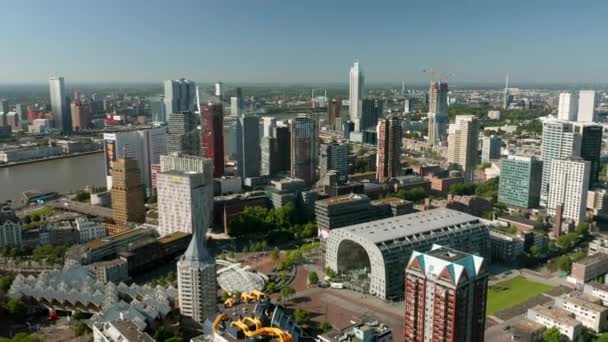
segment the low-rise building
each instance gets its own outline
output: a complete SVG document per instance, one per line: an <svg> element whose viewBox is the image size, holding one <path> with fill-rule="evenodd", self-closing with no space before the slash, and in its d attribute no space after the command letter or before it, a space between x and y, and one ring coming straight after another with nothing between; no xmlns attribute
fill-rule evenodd
<svg viewBox="0 0 608 342"><path fill-rule="evenodd" d="M552 304L544 304L528 309L527 314L527 318L544 326L549 329L553 328L557 328L561 334L567 337L569 341L573 341L581 334L583 326L580 322L573 317L573 314Z"/></svg>
<svg viewBox="0 0 608 342"><path fill-rule="evenodd" d="M589 242L588 249L588 255L592 255L598 253L608 254L608 236L604 235L598 235L600 236L596 236L593 240Z"/></svg>
<svg viewBox="0 0 608 342"><path fill-rule="evenodd" d="M84 244L85 250L83 254L78 256L81 262L87 264L104 259L105 258L114 255L120 251L128 250L130 245L134 242L149 237L156 237L157 235L156 229L152 227L141 227L143 228L129 229L117 234L90 241Z"/></svg>
<svg viewBox="0 0 608 342"><path fill-rule="evenodd" d="M21 161L48 157L62 154L63 150L59 147L51 146L45 147L35 147L21 148L9 150L0 151L0 162L4 162L7 163Z"/></svg>
<svg viewBox="0 0 608 342"><path fill-rule="evenodd" d="M507 336L505 341L530 342L540 342L544 341L544 332L546 329L544 325L535 322L528 319L523 319L513 324L511 324L504 328L504 330Z"/></svg>
<svg viewBox="0 0 608 342"><path fill-rule="evenodd" d="M270 208L271 204L267 194L261 191L254 191L241 194L237 194L225 196L215 196L213 202L213 218L212 223L213 227L222 229L226 234L230 235L230 223L235 219L239 217L246 207L258 206L266 208Z"/></svg>
<svg viewBox="0 0 608 342"><path fill-rule="evenodd" d="M102 238L106 236L106 229L104 224L92 221L90 221L85 217L80 217L75 220L75 226L79 233L80 242L86 242Z"/></svg>
<svg viewBox="0 0 608 342"><path fill-rule="evenodd" d="M505 223L510 226L515 227L521 232L532 231L536 229L541 229L544 225L540 222L535 221L522 217L512 216L506 215L508 216L502 216L497 218L497 220Z"/></svg>
<svg viewBox="0 0 608 342"><path fill-rule="evenodd" d="M446 200L432 200L429 198L426 199L424 209L427 210L434 208L448 208L470 214L478 217L491 210L492 210L492 206L491 202L483 198L476 196L471 196L465 195L461 196L449 194L448 195Z"/></svg>
<svg viewBox="0 0 608 342"><path fill-rule="evenodd" d="M333 330L330 332L322 334L317 336L317 340L321 342L367 342L371 341L376 342L392 342L392 332L390 328L383 324L381 324L376 321L369 321L362 323L358 323L351 325L339 330Z"/></svg>
<svg viewBox="0 0 608 342"><path fill-rule="evenodd" d="M587 192L587 209L591 211L593 215L602 218L608 218L608 195L606 189L592 189Z"/></svg>
<svg viewBox="0 0 608 342"><path fill-rule="evenodd" d="M431 193L438 195L445 195L448 193L451 186L456 184L460 184L464 183L464 178L460 176L450 176L441 178L433 175L425 177L431 181Z"/></svg>
<svg viewBox="0 0 608 342"><path fill-rule="evenodd" d="M94 271L97 280L102 281L104 284L110 282L117 284L117 285L128 280L129 280L128 264L126 260L118 259L112 259L114 260L96 262L89 265L89 267Z"/></svg>
<svg viewBox="0 0 608 342"><path fill-rule="evenodd" d="M601 299L576 291L571 293L560 296L555 299L555 305L560 307L560 308L573 314L576 320L580 321L584 326L591 329L597 333L601 331L605 325L607 320L608 308L601 305L602 301Z"/></svg>
<svg viewBox="0 0 608 342"><path fill-rule="evenodd" d="M76 244L80 242L80 235L78 230L73 227L69 224L65 225L53 224L49 224L39 229L39 243L43 245L72 245Z"/></svg>
<svg viewBox="0 0 608 342"><path fill-rule="evenodd" d="M608 255L603 253L596 253L578 261L572 264L571 273L568 280L578 285L582 285L591 280L595 279L608 273Z"/></svg>
<svg viewBox="0 0 608 342"><path fill-rule="evenodd" d="M491 260L502 262L508 264L512 264L517 262L519 257L524 253L524 240L518 236L494 229L490 230Z"/></svg>
<svg viewBox="0 0 608 342"><path fill-rule="evenodd" d="M224 177L214 179L214 195L222 195L237 194L242 192L242 181L241 177L235 176L222 176Z"/></svg>
<svg viewBox="0 0 608 342"><path fill-rule="evenodd" d="M587 283L583 287L583 293L588 294L586 295L592 296L602 301L603 306L608 306L608 284L602 283L596 281L592 281Z"/></svg>
<svg viewBox="0 0 608 342"><path fill-rule="evenodd" d="M22 238L20 224L19 220L14 211L9 207L2 207L0 210L0 247L9 247L20 246L22 242Z"/></svg>
<svg viewBox="0 0 608 342"><path fill-rule="evenodd" d="M144 329L139 326L132 321L126 320L106 322L93 324L93 332L94 342L154 342L154 340L151 336L144 332Z"/></svg>

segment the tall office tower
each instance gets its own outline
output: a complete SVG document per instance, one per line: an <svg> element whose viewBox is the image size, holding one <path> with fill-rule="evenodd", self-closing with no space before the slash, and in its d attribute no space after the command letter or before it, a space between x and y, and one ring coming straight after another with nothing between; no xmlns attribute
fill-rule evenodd
<svg viewBox="0 0 608 342"><path fill-rule="evenodd" d="M16 104L16 110L15 110L19 117L19 120L22 122L27 121L28 110L26 105L24 104Z"/></svg>
<svg viewBox="0 0 608 342"><path fill-rule="evenodd" d="M124 225L128 222L134 222L141 223L145 222L146 211L145 206L145 189L140 176L140 171L136 160L127 157L123 155L112 163L112 185L111 192L113 215L113 219L117 224Z"/></svg>
<svg viewBox="0 0 608 342"><path fill-rule="evenodd" d="M459 341L476 342L484 342L486 300L489 274L487 262L482 257L466 253L450 248L436 245L428 252L424 253L413 251L406 268L405 287L405 318L404 327L405 341L417 342L422 341L438 341L455 342Z"/></svg>
<svg viewBox="0 0 608 342"><path fill-rule="evenodd" d="M161 155L167 154L167 136L166 127L155 127L155 128L126 131L120 131L113 133L104 133L104 147L106 171L106 182L108 190L112 188L112 176L111 172L113 162L117 160L117 157L125 153L127 158L136 160L142 179L148 193L152 191L151 165L159 163Z"/></svg>
<svg viewBox="0 0 608 342"><path fill-rule="evenodd" d="M542 175L543 162L532 157L512 156L501 161L501 172L499 180L498 197L498 201L507 205L520 208L534 208L539 206Z"/></svg>
<svg viewBox="0 0 608 342"><path fill-rule="evenodd" d="M503 104L502 108L506 110L507 109L509 109L510 104L512 101L513 97L510 93L509 84L509 79L507 74L506 79L506 81L504 91L503 100Z"/></svg>
<svg viewBox="0 0 608 342"><path fill-rule="evenodd" d="M49 77L49 85L51 104L51 109L53 114L54 128L55 128L63 132L69 132L71 129L71 117L69 111L69 102L66 96L65 90L64 79L63 77Z"/></svg>
<svg viewBox="0 0 608 342"><path fill-rule="evenodd" d="M258 117L246 115L239 117L238 124L240 127L237 137L238 174L242 179L250 177L256 177L260 176L261 160L260 137L260 123Z"/></svg>
<svg viewBox="0 0 608 342"><path fill-rule="evenodd" d="M576 155L591 163L590 180L590 186L599 181L599 175L601 168L601 152L603 132L603 128L600 124L584 123L574 123L574 133L580 135L581 140L579 149Z"/></svg>
<svg viewBox="0 0 608 342"><path fill-rule="evenodd" d="M149 99L150 111L153 123L158 124L162 124L167 122L166 108L163 95L158 97L154 97Z"/></svg>
<svg viewBox="0 0 608 342"><path fill-rule="evenodd" d="M384 105L382 100L376 99L363 99L362 102L361 126L361 131L366 130L374 130L376 127L379 119L383 118L383 111Z"/></svg>
<svg viewBox="0 0 608 342"><path fill-rule="evenodd" d="M488 162L492 160L499 159L501 154L502 141L499 136L492 135L488 137L483 137L482 142L482 152L481 156L482 162Z"/></svg>
<svg viewBox="0 0 608 342"><path fill-rule="evenodd" d="M385 181L399 176L401 171L401 161L402 135L402 127L400 121L396 116L379 120L377 128L378 143L377 160L377 178L379 182L385 182Z"/></svg>
<svg viewBox="0 0 608 342"><path fill-rule="evenodd" d="M594 122L596 118L595 117L595 105L596 95L595 91L591 90L582 90L579 94L578 110L577 119L578 122Z"/></svg>
<svg viewBox="0 0 608 342"><path fill-rule="evenodd" d="M71 115L72 129L77 131L83 129L88 129L91 121L90 108L88 104L81 102L80 98L76 98L71 105Z"/></svg>
<svg viewBox="0 0 608 342"><path fill-rule="evenodd" d="M448 126L448 103L447 99L448 95L448 84L444 82L438 82L432 81L429 92L429 102L428 125L428 138L430 143L434 145L441 144L446 141L446 134Z"/></svg>
<svg viewBox="0 0 608 342"><path fill-rule="evenodd" d="M349 105L350 121L355 123L355 131L361 131L360 125L362 100L363 99L364 77L363 72L360 68L358 62L355 62L350 70L349 95Z"/></svg>
<svg viewBox="0 0 608 342"><path fill-rule="evenodd" d="M276 118L272 117L262 117L262 137L264 137L273 136L273 132L277 125L276 120Z"/></svg>
<svg viewBox="0 0 608 342"><path fill-rule="evenodd" d="M241 134L239 120L238 116L226 116L224 119L224 128L223 132L224 140L224 151L225 155L228 160L237 161L238 159L238 137Z"/></svg>
<svg viewBox="0 0 608 342"><path fill-rule="evenodd" d="M169 120L172 114L178 112L192 112L195 110L196 94L196 86L195 82L182 78L178 80L168 80L164 81L164 97L166 120Z"/></svg>
<svg viewBox="0 0 608 342"><path fill-rule="evenodd" d="M413 98L405 97L404 98L404 102L403 113L407 114L411 112L413 112L413 102L414 102Z"/></svg>
<svg viewBox="0 0 608 342"><path fill-rule="evenodd" d="M215 85L215 96L219 98L220 100L223 98L224 92L224 87L222 82L216 82Z"/></svg>
<svg viewBox="0 0 608 342"><path fill-rule="evenodd" d="M208 103L207 105L203 105L201 109L202 111L201 115L202 137L201 141L202 143L201 149L203 158L213 159L213 177L220 177L224 175L224 141L223 132L224 128L223 119L223 109L221 103Z"/></svg>
<svg viewBox="0 0 608 342"><path fill-rule="evenodd" d="M316 129L316 125L314 119L303 117L298 117L290 120L291 142L291 152L290 156L291 160L291 177L304 180L306 184L311 185L315 182L315 176L316 166L314 162L315 141L318 139Z"/></svg>
<svg viewBox="0 0 608 342"><path fill-rule="evenodd" d="M215 260L211 257L206 248L206 236L203 234L193 234L191 242L183 256L178 260L177 267L178 289L178 296L181 315L189 317L194 321L200 324L204 323L206 319L212 319L217 312L217 290L216 269Z"/></svg>
<svg viewBox="0 0 608 342"><path fill-rule="evenodd" d="M465 181L473 182L473 174L478 162L477 153L478 149L479 123L476 117L472 115L458 115L455 119L455 123L449 125L448 144L448 163L459 165L462 169Z"/></svg>
<svg viewBox="0 0 608 342"><path fill-rule="evenodd" d="M277 148L278 152L277 165L277 172L288 172L291 167L291 135L289 127L275 127L272 134L277 140Z"/></svg>
<svg viewBox="0 0 608 342"><path fill-rule="evenodd" d="M201 155L200 150L200 133L197 127L199 122L199 116L192 112L173 112L169 117L167 131L167 153L178 153L188 155L197 156Z"/></svg>
<svg viewBox="0 0 608 342"><path fill-rule="evenodd" d="M278 149L277 138L270 136L264 136L261 141L261 170L260 174L263 176L271 176L275 174L278 170L278 165L279 153Z"/></svg>
<svg viewBox="0 0 608 342"><path fill-rule="evenodd" d="M10 110L8 100L4 99L3 99L1 100L0 101L0 112L6 114L11 111Z"/></svg>
<svg viewBox="0 0 608 342"><path fill-rule="evenodd" d="M240 100L238 97L234 97L234 96L230 98L230 109L231 115L236 116L240 116L241 114Z"/></svg>
<svg viewBox="0 0 608 342"><path fill-rule="evenodd" d="M580 135L574 132L572 123L558 120L548 120L543 123L543 130L541 148L541 157L543 161L543 171L541 185L541 193L540 206L546 206L549 188L549 184L551 165L552 160L557 159L562 159L577 155L580 150Z"/></svg>
<svg viewBox="0 0 608 342"><path fill-rule="evenodd" d="M348 150L348 144L344 143L340 144L336 143L330 144L320 144L320 172L319 179L324 179L325 175L331 170L335 170L342 176L347 176L349 173Z"/></svg>
<svg viewBox="0 0 608 342"><path fill-rule="evenodd" d="M330 130L338 130L342 128L336 125L336 119L341 118L342 101L342 97L338 96L330 101L328 106L327 119L327 124Z"/></svg>
<svg viewBox="0 0 608 342"><path fill-rule="evenodd" d="M213 192L213 184L209 182L209 176L203 173L199 173L192 171L181 171L171 170L160 173L157 185L158 219L158 229L161 236L167 235L179 231L189 233L198 232L200 237L205 235L210 220L209 216L211 206L209 193Z"/></svg>
<svg viewBox="0 0 608 342"><path fill-rule="evenodd" d="M572 220L577 224L585 221L585 214L591 167L591 163L579 157L569 157L564 159L555 159L551 162L548 198L547 205L547 213L550 215L556 215L557 208L563 205L562 218Z"/></svg>
<svg viewBox="0 0 608 342"><path fill-rule="evenodd" d="M578 95L573 93L565 92L561 93L560 92L558 108L558 113L557 118L561 120L570 121L577 121L578 109Z"/></svg>
<svg viewBox="0 0 608 342"><path fill-rule="evenodd" d="M401 96L405 96L406 91L405 80L402 81Z"/></svg>

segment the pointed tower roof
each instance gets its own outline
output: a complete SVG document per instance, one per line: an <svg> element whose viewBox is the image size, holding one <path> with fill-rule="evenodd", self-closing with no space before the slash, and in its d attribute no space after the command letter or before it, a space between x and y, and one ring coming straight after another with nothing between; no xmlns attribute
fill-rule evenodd
<svg viewBox="0 0 608 342"><path fill-rule="evenodd" d="M209 263L214 264L215 260L211 257L207 250L205 240L204 238L198 238L197 234L195 231L192 236L192 239L186 251L183 256L183 260L195 263Z"/></svg>

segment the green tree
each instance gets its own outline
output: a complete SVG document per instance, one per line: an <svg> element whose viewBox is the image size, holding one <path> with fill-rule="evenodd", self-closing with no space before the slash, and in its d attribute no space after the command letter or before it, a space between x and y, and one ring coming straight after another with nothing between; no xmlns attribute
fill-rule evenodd
<svg viewBox="0 0 608 342"><path fill-rule="evenodd" d="M401 199L413 202L419 202L426 198L427 196L426 192L425 191L422 187L415 187L417 188L406 190L407 189L402 189L397 192L395 196Z"/></svg>
<svg viewBox="0 0 608 342"><path fill-rule="evenodd" d="M309 312L299 308L296 308L294 312L294 320L295 320L297 324L305 324L309 322L310 318L310 314Z"/></svg>
<svg viewBox="0 0 608 342"><path fill-rule="evenodd" d="M91 331L87 324L81 321L75 326L74 330L75 336L79 337L89 333Z"/></svg>
<svg viewBox="0 0 608 342"><path fill-rule="evenodd" d="M6 341L15 342L42 342L42 339L34 335L29 335L25 333L18 333L11 339L6 339Z"/></svg>
<svg viewBox="0 0 608 342"><path fill-rule="evenodd" d="M183 342L183 338L178 336L175 336L171 337L168 339L164 341L166 342Z"/></svg>
<svg viewBox="0 0 608 342"><path fill-rule="evenodd" d="M336 277L336 272L332 269L330 267L326 267L324 270L325 274L330 278L332 279Z"/></svg>
<svg viewBox="0 0 608 342"><path fill-rule="evenodd" d="M165 342L169 339L174 336L171 332L167 331L164 327L161 326L161 327L157 329L154 335L154 340L157 342Z"/></svg>
<svg viewBox="0 0 608 342"><path fill-rule="evenodd" d="M83 202L90 200L90 194L89 192L81 191L76 194L75 199L76 201Z"/></svg>
<svg viewBox="0 0 608 342"><path fill-rule="evenodd" d="M588 223L578 223L575 230L576 234L577 234L582 237L587 237L589 233L590 229L590 227Z"/></svg>
<svg viewBox="0 0 608 342"><path fill-rule="evenodd" d="M296 292L294 288L288 285L289 286L284 286L280 291L281 296L283 299L283 301L288 300L293 296Z"/></svg>
<svg viewBox="0 0 608 342"><path fill-rule="evenodd" d="M278 260L280 256L280 251L276 248L272 250L271 255L272 260L276 262Z"/></svg>
<svg viewBox="0 0 608 342"><path fill-rule="evenodd" d="M531 256L535 258L539 258L542 254L542 250L539 245L535 245L530 248L530 252Z"/></svg>
<svg viewBox="0 0 608 342"><path fill-rule="evenodd" d="M566 255L562 255L558 260L558 265L560 270L569 274L572 266L572 261L569 256Z"/></svg>
<svg viewBox="0 0 608 342"><path fill-rule="evenodd" d="M7 293L10 288L14 279L14 276L10 275L6 275L4 276L0 276L0 291Z"/></svg>
<svg viewBox="0 0 608 342"><path fill-rule="evenodd" d="M475 194L476 189L476 185L472 183L464 183L460 184L454 184L450 186L449 193L453 195L471 195Z"/></svg>
<svg viewBox="0 0 608 342"><path fill-rule="evenodd" d="M308 280L310 284L315 285L319 282L319 278L317 273L314 271L312 271L308 273Z"/></svg>
<svg viewBox="0 0 608 342"><path fill-rule="evenodd" d="M569 233L567 234L559 237L557 243L561 248L568 249L573 247L578 239L578 235L575 233Z"/></svg>
<svg viewBox="0 0 608 342"><path fill-rule="evenodd" d="M225 301L229 299L230 298L231 298L230 294L226 291L223 291L222 294L222 301Z"/></svg>
<svg viewBox="0 0 608 342"><path fill-rule="evenodd" d="M272 282L267 283L266 287L266 291L271 293L276 291L277 284L276 283L271 281Z"/></svg>
<svg viewBox="0 0 608 342"><path fill-rule="evenodd" d="M563 342L564 340L560 332L556 327L548 329L544 332L543 337L545 342Z"/></svg>
<svg viewBox="0 0 608 342"><path fill-rule="evenodd" d="M600 335L596 341L597 342L608 342L608 333L604 333Z"/></svg>
<svg viewBox="0 0 608 342"><path fill-rule="evenodd" d="M25 305L22 301L15 299L11 299L6 303L4 304L4 308L10 316L16 319L22 319L26 316L27 310L27 309Z"/></svg>
<svg viewBox="0 0 608 342"><path fill-rule="evenodd" d="M332 329L332 326L326 321L320 323L319 328L322 332L326 332Z"/></svg>

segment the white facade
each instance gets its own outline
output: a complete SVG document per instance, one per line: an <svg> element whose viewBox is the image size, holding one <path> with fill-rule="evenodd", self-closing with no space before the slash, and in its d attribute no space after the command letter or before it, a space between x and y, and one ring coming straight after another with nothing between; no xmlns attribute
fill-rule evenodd
<svg viewBox="0 0 608 342"><path fill-rule="evenodd" d="M119 321L115 321L92 324L94 342L154 342L153 338L143 331L145 326L143 328L139 326L132 321L128 320L123 320Z"/></svg>
<svg viewBox="0 0 608 342"><path fill-rule="evenodd" d="M273 136L273 129L278 126L277 125L276 118L272 117L262 117L262 124L263 126L262 137L269 137Z"/></svg>
<svg viewBox="0 0 608 342"><path fill-rule="evenodd" d="M241 113L241 105L240 107L241 102L239 98L234 96L230 98L230 109L231 115L235 116L239 116Z"/></svg>
<svg viewBox="0 0 608 342"><path fill-rule="evenodd" d="M479 125L477 118L472 115L460 115L456 116L455 123L449 125L448 142L448 163L452 163L460 165L463 171L464 177L466 181L472 181L473 177L473 173L478 163L477 155L478 147Z"/></svg>
<svg viewBox="0 0 608 342"><path fill-rule="evenodd" d="M219 82L215 83L215 96L222 98L224 92L223 91L223 84L222 82Z"/></svg>
<svg viewBox="0 0 608 342"><path fill-rule="evenodd" d="M581 322L586 327L591 329L597 333L601 331L605 325L608 312L608 308L607 308L595 302L600 302L602 301L590 295L583 294L579 292L572 292L572 293L561 296L555 299L555 304L564 310L574 314L575 319Z"/></svg>
<svg viewBox="0 0 608 342"><path fill-rule="evenodd" d="M183 78L178 80L168 80L164 81L164 94L165 112L168 120L171 114L175 112L193 112L195 108L196 86L195 82Z"/></svg>
<svg viewBox="0 0 608 342"><path fill-rule="evenodd" d="M241 177L222 177L214 180L219 183L220 193L221 195L232 194L237 194L242 192L242 181Z"/></svg>
<svg viewBox="0 0 608 342"><path fill-rule="evenodd" d="M574 341L579 336L582 331L582 324L575 319L571 317L569 312L559 308L549 305L541 305L528 309L527 318L550 329L555 327L559 330L561 334L566 336L570 341Z"/></svg>
<svg viewBox="0 0 608 342"><path fill-rule="evenodd" d="M360 122L362 112L362 103L364 83L364 76L362 71L359 67L359 63L355 62L350 70L349 95L349 107L350 119L355 125L355 131L361 131Z"/></svg>
<svg viewBox="0 0 608 342"><path fill-rule="evenodd" d="M85 217L78 217L75 221L76 225L76 229L80 232L80 242L84 243L85 242L101 238L106 236L106 230L104 225L96 222L90 221Z"/></svg>
<svg viewBox="0 0 608 342"><path fill-rule="evenodd" d="M125 153L127 158L136 160L139 168L143 183L149 193L152 185L151 168L151 164L158 164L160 161L160 156L167 153L167 135L166 126L146 129L108 133L104 133L104 147L106 167L106 181L108 190L112 187L111 165L114 161Z"/></svg>
<svg viewBox="0 0 608 342"><path fill-rule="evenodd" d="M587 192L589 187L590 171L591 165L589 161L585 161L580 158L569 158L567 159L557 159L552 161L550 168L549 190L548 194L547 211L548 215L556 215L556 211L559 206L563 204L563 218L572 219L577 223L585 221L585 213L587 201Z"/></svg>
<svg viewBox="0 0 608 342"><path fill-rule="evenodd" d="M559 99L558 112L557 116L559 120L572 121L577 121L578 109L578 103L579 99L577 94L566 92L560 94Z"/></svg>
<svg viewBox="0 0 608 342"><path fill-rule="evenodd" d="M488 118L494 120L500 120L501 114L502 113L498 110L492 110L488 111Z"/></svg>
<svg viewBox="0 0 608 342"><path fill-rule="evenodd" d="M181 315L191 318L198 323L203 323L207 318L212 319L217 312L217 286L215 261L208 253L205 246L206 236L202 235L194 234L191 242L187 250L177 263L178 283L178 295Z"/></svg>
<svg viewBox="0 0 608 342"><path fill-rule="evenodd" d="M595 122L595 103L596 95L595 91L591 90L582 90L579 94L578 109L577 122Z"/></svg>
<svg viewBox="0 0 608 342"><path fill-rule="evenodd" d="M0 247L17 246L21 246L21 231L19 221L14 211L10 208L6 207L7 208L0 208Z"/></svg>
<svg viewBox="0 0 608 342"><path fill-rule="evenodd" d="M49 88L52 112L53 114L54 128L58 129L62 131L67 131L71 130L71 117L69 112L68 101L65 92L64 77L49 77Z"/></svg>

